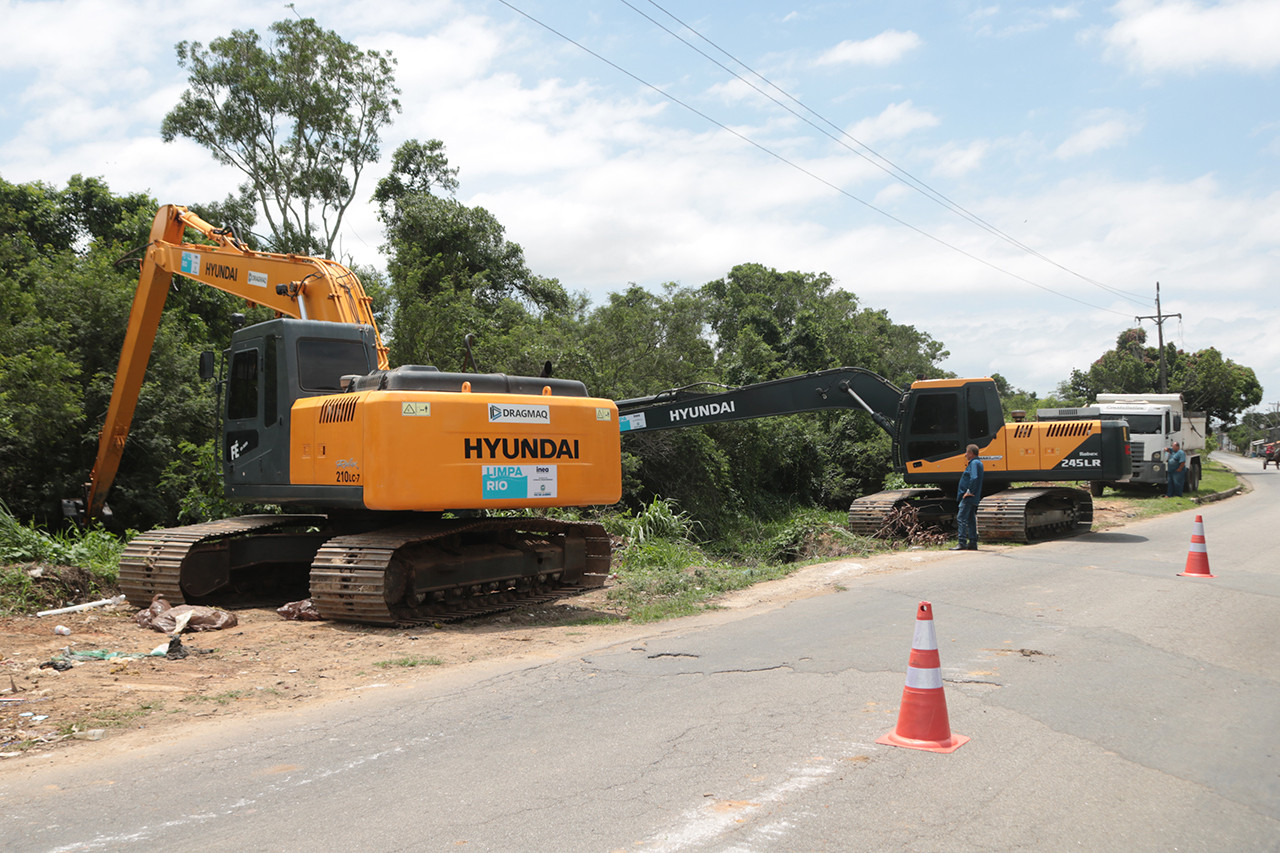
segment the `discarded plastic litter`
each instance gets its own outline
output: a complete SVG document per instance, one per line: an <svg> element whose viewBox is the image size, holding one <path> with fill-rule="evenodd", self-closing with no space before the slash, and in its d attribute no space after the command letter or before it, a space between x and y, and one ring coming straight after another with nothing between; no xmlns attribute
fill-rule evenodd
<svg viewBox="0 0 1280 853"><path fill-rule="evenodd" d="M72 668L72 664L70 662L63 660L51 660L40 664L39 668L42 669L51 668L58 672L63 672Z"/></svg>
<svg viewBox="0 0 1280 853"><path fill-rule="evenodd" d="M71 635L71 630L66 626L62 625L58 625L54 628L54 632L59 635L66 636Z"/></svg>
<svg viewBox="0 0 1280 853"><path fill-rule="evenodd" d="M101 740L105 734L104 729L91 729L84 731L77 731L72 733L71 737L77 739L93 741Z"/></svg>
<svg viewBox="0 0 1280 853"><path fill-rule="evenodd" d="M165 655L166 659L171 660L176 660L186 658L189 653L183 646L179 636L175 634L169 641Z"/></svg>
<svg viewBox="0 0 1280 853"><path fill-rule="evenodd" d="M188 631L195 632L235 627L238 623L237 617L229 612L208 607L188 605L173 607L162 596L156 595L150 606L135 614L135 621L138 625L171 635Z"/></svg>
<svg viewBox="0 0 1280 853"><path fill-rule="evenodd" d="M301 621L322 621L324 618L314 606L312 599L308 598L300 601L291 602L277 608L277 612L282 618Z"/></svg>
<svg viewBox="0 0 1280 853"><path fill-rule="evenodd" d="M112 604L120 604L126 601L126 596L122 594L111 598L60 608L42 611L35 614L40 617L67 613L78 612L89 609Z"/></svg>

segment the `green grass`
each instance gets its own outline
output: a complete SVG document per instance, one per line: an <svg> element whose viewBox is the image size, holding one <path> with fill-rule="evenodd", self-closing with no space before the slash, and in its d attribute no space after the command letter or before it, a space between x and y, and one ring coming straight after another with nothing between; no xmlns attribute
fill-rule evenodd
<svg viewBox="0 0 1280 853"><path fill-rule="evenodd" d="M0 616L29 613L67 603L62 599L82 595L84 600L100 596L118 581L118 564L125 543L97 526L85 529L73 528L49 532L34 524L19 522L0 501ZM42 568L51 566L76 567L80 572L47 572Z"/></svg>
<svg viewBox="0 0 1280 853"><path fill-rule="evenodd" d="M410 668L421 666L440 666L444 663L442 659L435 657L406 656L387 660L374 662L374 666L385 669L393 667Z"/></svg>
<svg viewBox="0 0 1280 853"><path fill-rule="evenodd" d="M714 608L717 597L761 582L784 577L805 563L892 550L893 544L854 535L847 530L845 513L800 508L771 521L745 520L742 530L728 534L728 541L713 544L694 542L689 536L693 527L668 527L659 533L647 529L644 537L628 540L614 553L614 577L606 599L631 622L649 622L693 614Z"/></svg>
<svg viewBox="0 0 1280 853"><path fill-rule="evenodd" d="M1129 515L1128 520L1138 520L1186 510L1198 506L1196 499L1230 490L1240 484L1236 474L1226 466L1202 456L1202 475L1199 489L1195 493L1187 492L1180 498L1166 498L1163 487L1147 486L1122 487L1118 488L1108 487L1104 490L1104 499L1121 501Z"/></svg>
<svg viewBox="0 0 1280 853"><path fill-rule="evenodd" d="M1239 481L1235 473L1230 469L1215 461L1202 457L1202 476L1198 495L1201 496L1226 491L1238 485Z"/></svg>
<svg viewBox="0 0 1280 853"><path fill-rule="evenodd" d="M83 529L74 527L52 532L46 531L31 523L24 524L16 519L4 504L0 501L0 564L33 563L78 566L113 582L117 579L119 559L125 543L98 526Z"/></svg>

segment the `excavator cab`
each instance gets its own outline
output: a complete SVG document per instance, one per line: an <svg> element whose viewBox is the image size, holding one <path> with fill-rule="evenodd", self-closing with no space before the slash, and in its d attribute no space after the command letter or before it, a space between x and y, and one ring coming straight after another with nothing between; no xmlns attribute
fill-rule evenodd
<svg viewBox="0 0 1280 853"><path fill-rule="evenodd" d="M970 380L945 379L915 381L903 399L899 421L901 433L894 449L903 457L894 461L905 471L907 482L913 482L912 472L925 467L924 462L936 462L953 457L962 457L968 444L984 447L993 441L1003 424L1002 410L994 381L988 379ZM931 469L925 482L936 483L936 472Z"/></svg>
<svg viewBox="0 0 1280 853"><path fill-rule="evenodd" d="M223 413L223 460L225 489L229 498L269 503L317 501L333 502L335 491L290 487L291 412L295 402L303 398L341 393L345 376L369 374L376 366L375 332L371 326L291 319L277 319L236 330L227 354L228 376ZM354 505L359 505L359 496L352 496Z"/></svg>

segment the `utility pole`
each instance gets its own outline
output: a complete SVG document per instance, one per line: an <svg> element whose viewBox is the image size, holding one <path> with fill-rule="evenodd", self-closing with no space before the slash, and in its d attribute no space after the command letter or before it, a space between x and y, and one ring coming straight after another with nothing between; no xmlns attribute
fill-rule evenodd
<svg viewBox="0 0 1280 853"><path fill-rule="evenodd" d="M1167 386L1166 355L1163 340L1163 321L1168 318L1175 317L1181 319L1182 315L1178 313L1174 314L1162 314L1160 304L1160 284L1156 282L1156 315L1139 316L1134 318L1139 322L1146 319L1155 320L1157 325L1159 356L1159 393L1167 393Z"/></svg>

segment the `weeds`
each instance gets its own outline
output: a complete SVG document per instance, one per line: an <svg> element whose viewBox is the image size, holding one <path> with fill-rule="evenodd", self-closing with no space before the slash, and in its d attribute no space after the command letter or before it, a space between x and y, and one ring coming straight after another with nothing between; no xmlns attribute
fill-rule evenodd
<svg viewBox="0 0 1280 853"><path fill-rule="evenodd" d="M32 524L24 524L16 519L4 504L0 501L0 564L31 563L78 566L114 582L117 576L119 559L125 544L97 525L85 529L73 528L49 533Z"/></svg>
<svg viewBox="0 0 1280 853"><path fill-rule="evenodd" d="M410 668L421 666L440 666L444 664L443 660L437 657L429 657L408 656L384 661L374 662L374 666L385 669L393 667Z"/></svg>
<svg viewBox="0 0 1280 853"><path fill-rule="evenodd" d="M623 514L602 520L606 528L611 533L625 537L629 542L642 543L656 539L676 540L693 539L695 532L703 530L702 525L685 512L677 510L675 501L655 496L652 502L637 515Z"/></svg>

